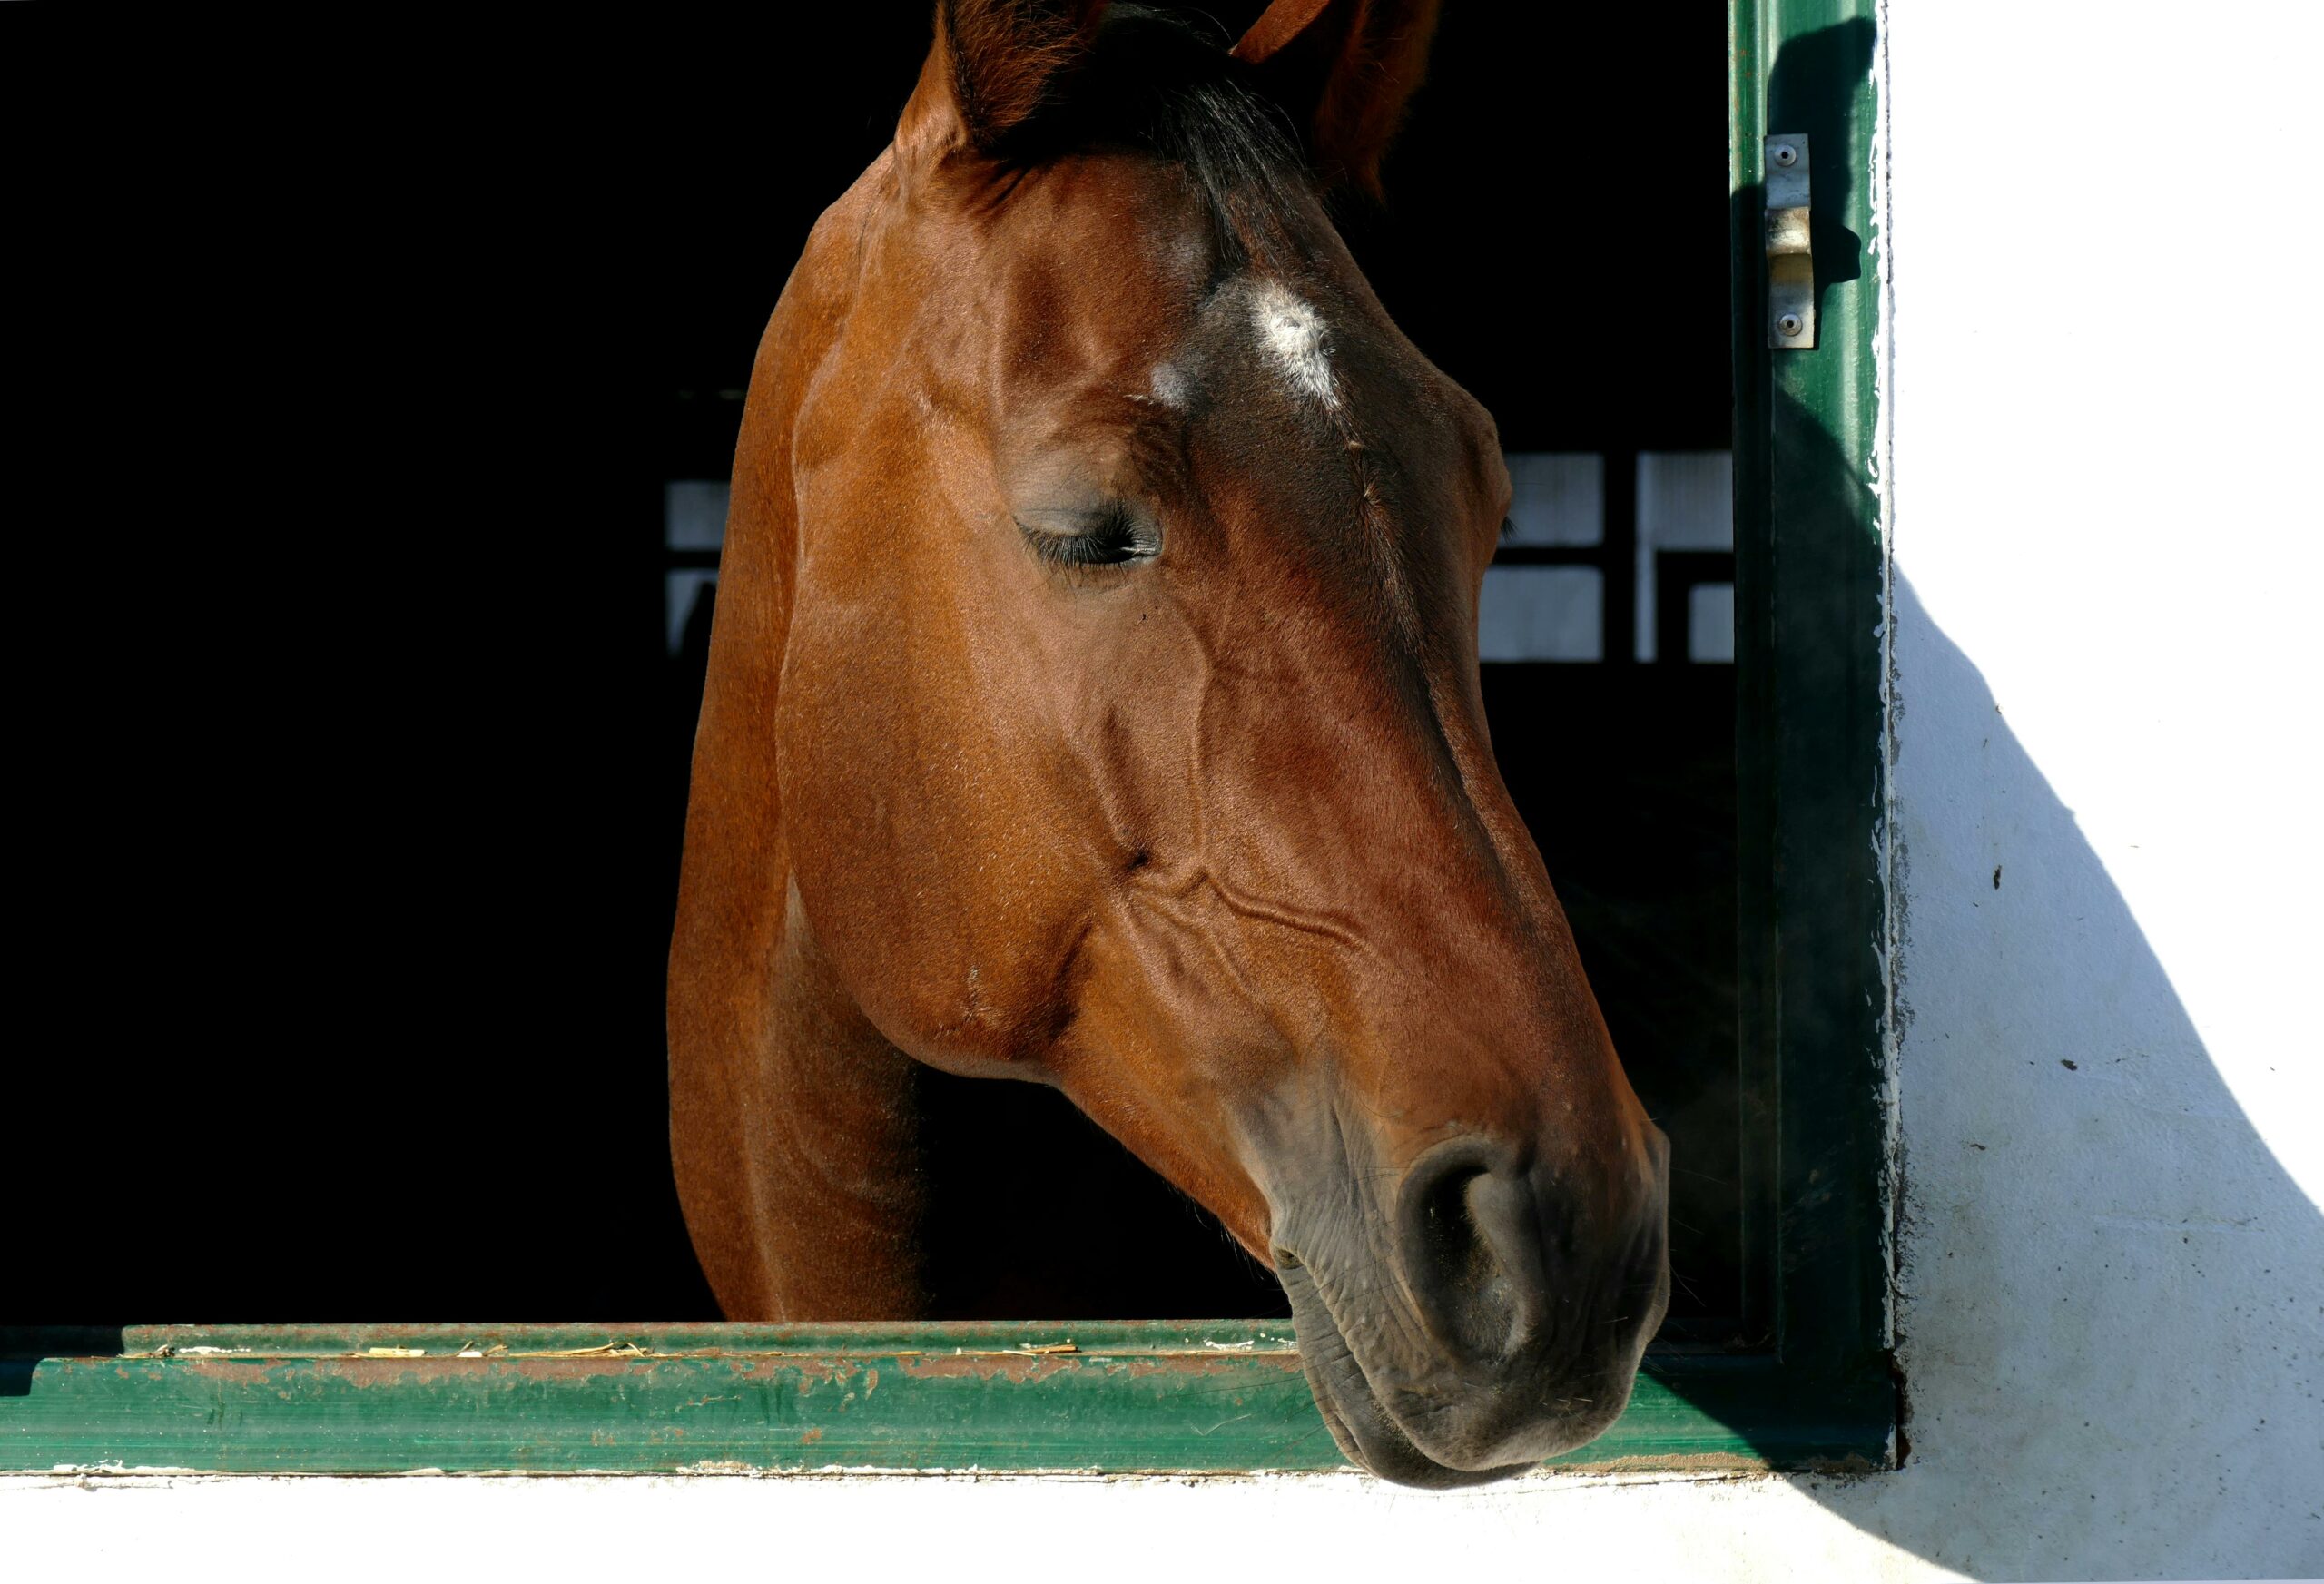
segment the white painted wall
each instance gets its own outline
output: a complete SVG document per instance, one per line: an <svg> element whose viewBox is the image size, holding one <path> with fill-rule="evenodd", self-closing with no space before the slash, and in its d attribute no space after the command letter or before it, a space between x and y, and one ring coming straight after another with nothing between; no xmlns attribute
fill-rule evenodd
<svg viewBox="0 0 2324 1584"><path fill-rule="evenodd" d="M2319 408L2324 33L2313 0L2276 0L2225 13L2033 0L1894 0L1891 25L1894 537L1899 576L1897 827L1905 879L1900 1099L1908 1201L1900 1313L1913 1409L1909 1465L1858 1482L1543 1480L1476 1494L1416 1495L1348 1477L1271 1481L334 1481L0 1488L6 1559L53 1558L21 1576L121 1577L249 1572L262 1557L297 1572L676 1576L709 1562L767 1576L1061 1577L1616 1578L2220 1577L2324 1574L2324 1107L2319 1092L2317 791Z"/></svg>

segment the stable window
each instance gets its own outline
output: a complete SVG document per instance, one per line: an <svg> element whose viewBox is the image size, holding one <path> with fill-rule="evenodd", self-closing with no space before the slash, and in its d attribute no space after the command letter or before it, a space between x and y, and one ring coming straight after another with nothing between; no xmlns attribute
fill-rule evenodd
<svg viewBox="0 0 2324 1584"><path fill-rule="evenodd" d="M1585 1466L1706 1456L1770 1467L1886 1464L1894 1455L1883 1194L1886 924L1880 843L1883 564L1874 464L1871 22L1863 0L1730 0L1728 18L1531 18L1453 7L1407 143L1390 162L1388 217L1350 221L1351 241L1405 330L1499 417L1517 494L1512 532L1486 581L1480 635L1497 754L1561 892L1634 1084L1674 1140L1673 1306L1625 1418L1568 1461ZM7 1332L0 1372L0 1465L332 1471L864 1467L1236 1471L1338 1467L1267 1287L1216 1252L1216 1235L1160 1188L1094 1207L1187 1256L1094 1279L1086 1313L1025 1322L783 1327L715 1323L676 1251L668 1205L573 1202L563 1256L586 1249L591 1215L617 1228L634 1268L532 1292L681 1317L665 1323L26 1328ZM735 312L711 291L672 310L674 350L640 371L647 440L621 501L636 530L619 555L637 630L625 650L664 718L632 713L665 866L670 866L747 351L806 223L886 137L878 115L823 168L792 173L792 206L742 239L719 231L712 176L673 174L672 255L754 248ZM1771 131L1812 145L1815 346L1770 349L1762 158ZM1708 176L1721 47L1728 58L1729 198L1722 217ZM1560 61L1580 113L1551 119L1510 72ZM540 1184L512 1176L509 1199L446 1206L441 1235L463 1240ZM1074 1210L1028 1201L1015 1184L989 1207L993 1223ZM917 19L881 43L912 65L925 40ZM1462 178L1485 130L1511 159ZM1444 245L1478 212L1497 217L1473 248ZM724 81L669 105L743 100ZM1654 216L1689 205L1709 218L1657 231ZM1722 223L1732 311L1717 313ZM1227 1312L1240 1320L1120 1318Z"/></svg>

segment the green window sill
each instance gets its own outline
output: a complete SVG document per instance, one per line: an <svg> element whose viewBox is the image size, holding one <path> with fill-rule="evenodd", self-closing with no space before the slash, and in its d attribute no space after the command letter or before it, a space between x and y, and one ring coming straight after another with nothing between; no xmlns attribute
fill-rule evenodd
<svg viewBox="0 0 2324 1584"><path fill-rule="evenodd" d="M1346 1467L1314 1406L1288 1326L1278 1322L1145 1322L898 1326L158 1327L83 1334L30 1332L8 1338L0 1369L0 1468L274 1473L812 1471L821 1470L1158 1472L1301 1471ZM1888 1466L1891 1400L1881 1380L1852 1392L1803 1381L1768 1356L1651 1354L1626 1413L1606 1436L1551 1465L1565 1469L1862 1470Z"/></svg>

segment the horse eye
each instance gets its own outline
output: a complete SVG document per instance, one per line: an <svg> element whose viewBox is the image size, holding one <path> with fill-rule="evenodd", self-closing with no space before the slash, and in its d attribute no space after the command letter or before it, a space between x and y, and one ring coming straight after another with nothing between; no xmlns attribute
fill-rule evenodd
<svg viewBox="0 0 2324 1584"><path fill-rule="evenodd" d="M1159 535L1123 504L1112 503L1087 510L1048 510L1028 513L1018 518L1018 526L1034 552L1050 565L1071 568L1122 566L1152 558L1159 550Z"/></svg>
<svg viewBox="0 0 2324 1584"><path fill-rule="evenodd" d="M1504 517L1502 520L1499 530L1499 538L1503 541L1507 541L1514 537L1516 530L1512 517Z"/></svg>

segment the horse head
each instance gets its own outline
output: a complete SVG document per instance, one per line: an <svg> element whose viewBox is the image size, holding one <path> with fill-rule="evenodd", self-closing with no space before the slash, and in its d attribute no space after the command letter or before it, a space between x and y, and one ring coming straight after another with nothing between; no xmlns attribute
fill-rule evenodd
<svg viewBox="0 0 2324 1584"><path fill-rule="evenodd" d="M671 993L674 1143L689 1225L728 1313L789 1319L909 1317L918 1289L909 1066L1049 1084L1210 1212L1285 1284L1316 1400L1348 1455L1386 1477L1429 1485L1495 1478L1588 1441L1615 1419L1667 1301L1667 1145L1626 1082L1545 870L1496 770L1478 689L1477 601L1511 494L1492 418L1397 331L1323 207L1326 184L1366 185L1422 67L1432 5L1280 0L1230 55L1170 19L1128 6L943 0L934 45L890 148L818 224L763 343L744 420L696 762Z"/></svg>

